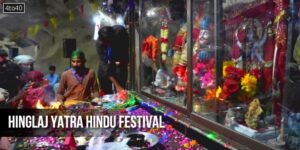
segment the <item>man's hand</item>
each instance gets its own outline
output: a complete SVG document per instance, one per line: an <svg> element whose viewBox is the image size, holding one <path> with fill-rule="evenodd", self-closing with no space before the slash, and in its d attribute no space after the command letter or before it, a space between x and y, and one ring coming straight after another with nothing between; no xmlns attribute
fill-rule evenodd
<svg viewBox="0 0 300 150"><path fill-rule="evenodd" d="M124 89L114 77L110 76L109 78L116 88L116 91L119 92L123 90L124 90Z"/></svg>

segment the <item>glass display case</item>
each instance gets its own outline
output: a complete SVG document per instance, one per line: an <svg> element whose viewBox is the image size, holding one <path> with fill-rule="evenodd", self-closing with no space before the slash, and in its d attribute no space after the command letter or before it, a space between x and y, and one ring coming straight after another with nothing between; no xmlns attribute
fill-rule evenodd
<svg viewBox="0 0 300 150"><path fill-rule="evenodd" d="M184 0L172 1L166 1L154 0L152 1L142 1L141 10L140 28L141 52L141 90L145 92L180 106L185 106L186 102L185 102L187 82L187 51L188 51L186 42L187 34L187 29L185 1Z"/></svg>
<svg viewBox="0 0 300 150"><path fill-rule="evenodd" d="M217 88L216 75L216 48L214 35L216 34L216 24L214 19L214 15L216 15L214 11L214 6L212 1L207 1L195 0L193 3L193 8L192 15L193 25L192 34L193 38L192 43L192 79L192 111L212 120L215 120L216 116L215 109L215 104L216 97L212 95Z"/></svg>
<svg viewBox="0 0 300 150"><path fill-rule="evenodd" d="M246 1L244 2L239 2L223 3L222 7L223 9L222 23L224 31L222 38L224 44L220 45L223 49L223 55L218 60L222 61L222 73L217 75L222 77L222 81L216 90L217 104L217 117L216 121L228 128L248 137L271 145L275 147L280 145L279 141L275 140L278 135L281 124L281 107L283 96L284 80L284 63L283 52L286 51L286 37L287 30L285 22L285 17L280 15L284 10L283 3L279 1Z"/></svg>
<svg viewBox="0 0 300 150"><path fill-rule="evenodd" d="M141 65L141 75L138 79L141 83L139 91L144 94L175 109L179 106L181 111L191 119L222 135L227 136L251 148L257 149L262 148L277 148L298 149L300 141L299 106L297 90L300 86L299 82L300 76L299 62L300 58L299 50L299 4L298 0L248 0L244 1L234 0L215 1L203 0L194 0L190 1L180 0L167 0L161 1L148 0L140 1L139 36L141 59L136 63Z"/></svg>

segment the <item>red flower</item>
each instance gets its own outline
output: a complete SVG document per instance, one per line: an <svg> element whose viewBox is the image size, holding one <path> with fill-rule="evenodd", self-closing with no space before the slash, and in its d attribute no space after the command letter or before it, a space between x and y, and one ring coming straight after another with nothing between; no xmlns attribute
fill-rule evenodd
<svg viewBox="0 0 300 150"><path fill-rule="evenodd" d="M177 66L173 69L174 74L175 74L181 79L183 79L187 77L187 76L186 72L187 74L186 66L179 65Z"/></svg>
<svg viewBox="0 0 300 150"><path fill-rule="evenodd" d="M237 92L239 90L240 84L239 82L231 78L226 78L224 82L223 89L224 92L227 93L231 94Z"/></svg>
<svg viewBox="0 0 300 150"><path fill-rule="evenodd" d="M242 70L233 66L230 66L226 67L226 71L225 69L227 76L226 74L227 77L239 79L244 76L245 72Z"/></svg>

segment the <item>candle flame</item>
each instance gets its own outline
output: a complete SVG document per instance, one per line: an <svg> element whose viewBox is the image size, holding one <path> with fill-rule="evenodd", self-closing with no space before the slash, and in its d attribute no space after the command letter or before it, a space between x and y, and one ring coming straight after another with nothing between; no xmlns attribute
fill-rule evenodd
<svg viewBox="0 0 300 150"><path fill-rule="evenodd" d="M51 104L49 108L52 109L59 109L59 107L61 104L61 102L55 102L51 103Z"/></svg>
<svg viewBox="0 0 300 150"><path fill-rule="evenodd" d="M45 108L42 104L40 100L41 99L39 99L36 104L36 108L39 109L44 109Z"/></svg>

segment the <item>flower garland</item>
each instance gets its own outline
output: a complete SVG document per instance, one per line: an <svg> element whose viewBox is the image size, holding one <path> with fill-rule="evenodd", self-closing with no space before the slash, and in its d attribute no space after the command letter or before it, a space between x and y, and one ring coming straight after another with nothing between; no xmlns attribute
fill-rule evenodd
<svg viewBox="0 0 300 150"><path fill-rule="evenodd" d="M154 61L156 60L156 58L158 50L158 39L152 35L151 35L147 37L144 41L142 45L142 53L144 54Z"/></svg>
<svg viewBox="0 0 300 150"><path fill-rule="evenodd" d="M168 38L168 25L166 20L165 19L162 23L161 30L160 29L161 41L161 50L162 54L161 59L162 57L162 63L165 63L166 62L167 54Z"/></svg>

